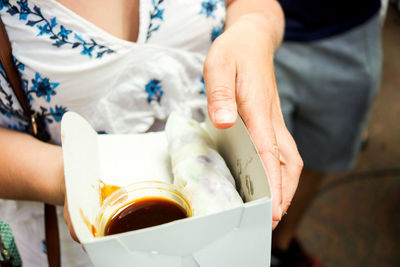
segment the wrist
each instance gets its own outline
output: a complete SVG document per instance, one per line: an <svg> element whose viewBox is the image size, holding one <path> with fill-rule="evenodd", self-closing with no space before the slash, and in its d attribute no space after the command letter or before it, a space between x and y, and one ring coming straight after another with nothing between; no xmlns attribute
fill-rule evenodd
<svg viewBox="0 0 400 267"><path fill-rule="evenodd" d="M271 48L271 49L274 54L279 47L282 41L284 32L284 16L283 11L280 5L277 1L271 1L268 5L268 7L261 8L244 11L241 12L237 10L230 13L236 13L231 15L227 17L226 25L226 29L229 30L229 28L239 22L245 24L251 25L252 30L257 31L257 35L262 36ZM243 13L239 15L238 13Z"/></svg>
<svg viewBox="0 0 400 267"><path fill-rule="evenodd" d="M48 189L49 194L49 198L48 203L56 205L64 205L65 195L66 194L65 190L64 169L63 162L62 147L54 145L50 145L51 147L48 155L52 155L54 162L49 170L51 174L47 178L50 185Z"/></svg>
<svg viewBox="0 0 400 267"><path fill-rule="evenodd" d="M41 142L40 150L36 150L37 162L38 162L36 167L32 174L32 180L34 184L31 185L36 192L37 197L39 201L55 205L63 205L65 196L65 189L64 176L63 163L62 150L60 146L53 145Z"/></svg>

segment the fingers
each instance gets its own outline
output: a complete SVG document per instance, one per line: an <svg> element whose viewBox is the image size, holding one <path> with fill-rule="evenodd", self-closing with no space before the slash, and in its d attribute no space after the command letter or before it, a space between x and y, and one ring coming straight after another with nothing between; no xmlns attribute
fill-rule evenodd
<svg viewBox="0 0 400 267"><path fill-rule="evenodd" d="M279 102L275 102L276 107L272 110L274 127L277 138L277 143L279 147L281 167L282 179L282 216L285 214L290 205L296 191L303 166L303 162L301 157L298 151L297 146L292 136L285 125Z"/></svg>
<svg viewBox="0 0 400 267"><path fill-rule="evenodd" d="M254 143L266 169L272 192L272 221L273 230L277 225L286 211L296 190L301 170L302 162L293 139L285 126L280 106L279 98L274 80L274 76L267 73L261 74L254 71L249 71L245 72L242 68L242 73L254 73L246 76L238 76L238 82L239 88L237 89L238 109L248 129ZM242 65L242 67L251 67Z"/></svg>
<svg viewBox="0 0 400 267"><path fill-rule="evenodd" d="M299 154L295 142L290 134L286 129L286 133L281 133L278 139L278 143L280 147L281 166L282 180L282 216L285 214L291 203L297 188L299 180L303 166L303 162Z"/></svg>
<svg viewBox="0 0 400 267"><path fill-rule="evenodd" d="M291 203L297 188L299 180L303 166L303 162L300 156L297 151L293 151L293 146L285 145L281 148L281 157L286 159L284 160L285 164L282 165L282 193L283 191L282 200L282 216L285 214ZM288 138L286 141L289 142Z"/></svg>
<svg viewBox="0 0 400 267"><path fill-rule="evenodd" d="M280 159L280 153L272 117L275 113L272 112L276 108L277 94L275 85L273 82L273 70L266 69L261 67L257 68L257 64L242 64L238 70L237 85L237 99L239 112L245 123L254 144L261 158L267 173L271 187L272 195L272 212L273 228L277 225L281 218L282 214L282 181Z"/></svg>
<svg viewBox="0 0 400 267"><path fill-rule="evenodd" d="M261 112L256 116L249 111L243 110L239 106L240 113L252 138L252 140L261 158L266 170L271 187L272 195L272 212L273 226L276 226L280 220L282 215L282 183L280 163L280 154L276 139L274 130L267 112Z"/></svg>
<svg viewBox="0 0 400 267"><path fill-rule="evenodd" d="M234 62L225 56L223 55L214 53L211 48L204 65L204 79L207 90L208 111L210 119L216 127L222 129L230 127L235 123L237 116L237 110L235 90L235 86L236 68Z"/></svg>
<svg viewBox="0 0 400 267"><path fill-rule="evenodd" d="M273 123L272 114L274 100L274 85L269 85L267 74L262 75L252 70L250 65L241 66L247 70L242 69L241 73L249 73L245 76L242 74L238 76L238 83L237 94L239 112L249 132L253 142L261 158L267 173L271 187L272 195L272 213L273 225L275 225L280 221L282 214L282 182L280 162L280 154Z"/></svg>

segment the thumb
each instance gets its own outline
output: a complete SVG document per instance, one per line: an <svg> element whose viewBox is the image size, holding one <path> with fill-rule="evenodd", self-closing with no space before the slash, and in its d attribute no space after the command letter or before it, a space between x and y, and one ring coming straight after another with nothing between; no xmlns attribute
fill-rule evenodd
<svg viewBox="0 0 400 267"><path fill-rule="evenodd" d="M207 92L208 112L209 116L215 127L222 129L231 127L235 123L237 116L237 110L235 89L236 81L236 70L234 62L230 62L229 59L219 56L214 56L211 52L207 57L204 66L204 80Z"/></svg>

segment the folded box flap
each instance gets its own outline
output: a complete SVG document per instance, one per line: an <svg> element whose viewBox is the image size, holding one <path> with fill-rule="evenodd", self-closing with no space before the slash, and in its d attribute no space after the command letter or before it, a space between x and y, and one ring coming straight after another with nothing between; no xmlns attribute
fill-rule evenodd
<svg viewBox="0 0 400 267"><path fill-rule="evenodd" d="M90 225L94 220L97 211L100 206L100 198L98 186L98 155L97 151L98 145L97 133L92 128L87 121L77 114L72 112L67 112L63 117L61 127L62 144L64 161L64 168L66 191L69 211L73 227L79 239L83 241L93 238Z"/></svg>
<svg viewBox="0 0 400 267"><path fill-rule="evenodd" d="M230 128L222 130L215 128L208 117L204 126L210 134L216 145L218 151L224 159L232 174L236 181L236 187L244 201L247 202L259 199L265 197L271 198L270 184L264 167L261 159L253 143L245 125L241 118L239 116L237 122Z"/></svg>

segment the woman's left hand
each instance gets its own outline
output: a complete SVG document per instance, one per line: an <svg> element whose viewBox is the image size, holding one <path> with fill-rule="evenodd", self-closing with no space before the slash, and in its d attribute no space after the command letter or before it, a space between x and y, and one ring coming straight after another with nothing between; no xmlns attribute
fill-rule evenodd
<svg viewBox="0 0 400 267"><path fill-rule="evenodd" d="M239 113L248 129L257 150L261 157L271 184L273 197L273 227L274 229L289 206L297 187L303 164L295 143L285 124L281 110L279 97L274 75L273 55L276 49L276 42L268 32L271 26L262 14L251 14L242 16L236 21L220 36L214 42L207 56L204 67L204 78L207 90L208 110L210 118L217 128L227 128L233 125Z"/></svg>

